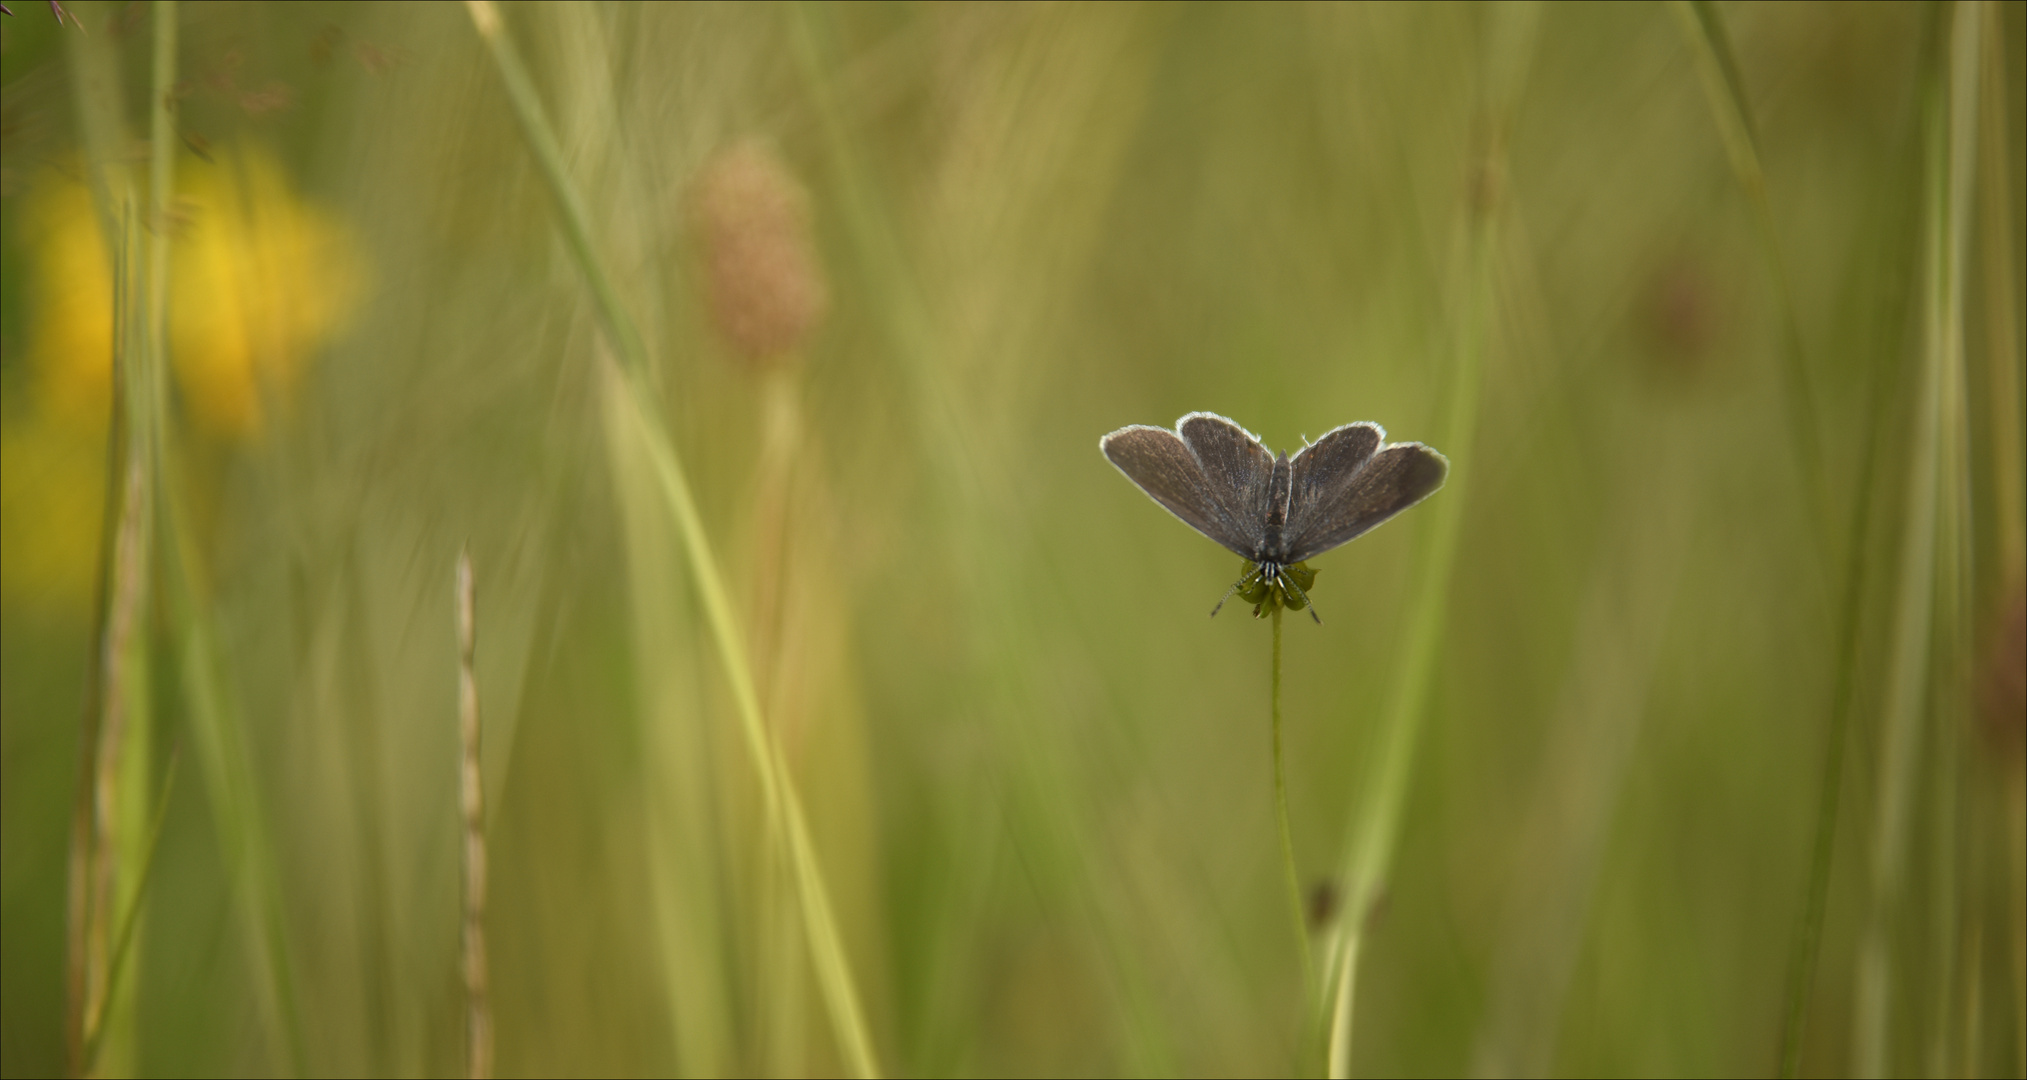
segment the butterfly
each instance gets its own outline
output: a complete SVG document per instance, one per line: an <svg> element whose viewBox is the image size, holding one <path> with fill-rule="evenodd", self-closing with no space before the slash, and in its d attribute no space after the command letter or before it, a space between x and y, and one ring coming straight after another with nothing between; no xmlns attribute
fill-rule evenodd
<svg viewBox="0 0 2027 1080"><path fill-rule="evenodd" d="M1386 444L1384 430L1375 423L1359 422L1337 427L1293 455L1271 453L1261 440L1230 419L1207 411L1182 416L1173 431L1145 425L1126 426L1101 438L1100 452L1151 498L1200 533L1247 560L1247 569L1210 614L1214 616L1234 591L1256 604L1256 618L1266 603L1309 609L1314 620L1321 621L1307 595L1315 576L1304 562L1357 538L1436 491L1448 476L1447 458L1419 442Z"/></svg>

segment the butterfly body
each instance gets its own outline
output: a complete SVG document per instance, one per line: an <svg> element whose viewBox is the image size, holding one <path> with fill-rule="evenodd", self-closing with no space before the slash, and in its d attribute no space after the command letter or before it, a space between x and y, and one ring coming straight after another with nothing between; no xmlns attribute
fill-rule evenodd
<svg viewBox="0 0 2027 1080"><path fill-rule="evenodd" d="M1291 456L1270 453L1259 439L1228 418L1199 411L1182 417L1173 431L1139 424L1120 429L1101 438L1101 451L1124 475L1175 516L1252 564L1236 588L1250 584L1270 590L1263 600L1305 607L1307 584L1291 580L1290 568L1356 538L1437 490L1448 473L1444 456L1419 443L1385 444L1383 429L1369 421L1340 426Z"/></svg>

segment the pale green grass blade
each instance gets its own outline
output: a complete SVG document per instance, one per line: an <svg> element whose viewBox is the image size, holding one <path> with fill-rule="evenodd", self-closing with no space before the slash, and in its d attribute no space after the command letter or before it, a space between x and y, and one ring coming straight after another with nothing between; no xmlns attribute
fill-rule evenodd
<svg viewBox="0 0 2027 1080"><path fill-rule="evenodd" d="M1973 512L1988 531L1988 573L1978 578L1974 598L1987 602L1995 591L2001 604L2027 590L2027 417L2023 402L2022 299L2012 145L2022 118L2010 114L2008 58L2017 66L2021 58L2010 52L2003 5L1988 4L1980 122L1980 242L1983 252L1986 377L1983 394L1988 411L1989 498L1973 501ZM2003 847L2002 929L1972 930L1986 941L2002 941L2012 1006L2007 1012L2012 1072L2027 1069L2027 834L2027 791L2016 782L2008 792L1987 792L1981 810L2005 818L2005 825L1989 830ZM1967 1073L1990 1065L1978 1060L1976 997L1980 962L1992 962L1973 937L1966 980L1975 995L1966 1029Z"/></svg>
<svg viewBox="0 0 2027 1080"><path fill-rule="evenodd" d="M1832 516L1822 455L1820 427L1810 383L1789 270L1768 196L1757 127L1721 11L1712 0L1672 0L1671 7L1681 23L1701 71L1707 96L1735 174L1753 210L1755 230L1776 296L1783 330L1783 392L1790 415L1789 438L1811 500L1817 527L1826 539L1832 535Z"/></svg>
<svg viewBox="0 0 2027 1080"><path fill-rule="evenodd" d="M1953 579L1962 566L1954 549L1962 533L1943 516L1958 503L1958 442L1962 437L1963 298L1962 277L1969 212L1969 185L1975 165L1976 94L1982 18L1968 2L1952 9L1950 46L1942 78L1933 86L1927 111L1927 181L1925 185L1922 364L1911 423L1900 557L1882 730L1866 921L1860 948L1854 1019L1853 1071L1868 1078L1903 1071L1909 1066L1893 1041L1895 1001L1914 1000L1910 974L1896 962L1895 945L1907 900L1911 834L1920 797L1925 755L1951 753L1949 740L1925 737L1925 730L1955 721L1935 707L1948 698L1933 691L1933 681L1950 673L1933 667L1939 619L1956 613L1937 610L1958 592ZM1943 790L1936 797L1954 799L1954 791Z"/></svg>
<svg viewBox="0 0 2027 1080"><path fill-rule="evenodd" d="M1272 730L1276 816L1282 856L1283 872L1295 941L1301 957L1306 997L1313 996L1317 991L1301 888L1295 862L1291 829L1289 824L1282 750L1281 690L1282 676L1282 605L1275 603L1272 615L1272 637L1270 711Z"/></svg>
<svg viewBox="0 0 2027 1080"><path fill-rule="evenodd" d="M1806 365L1790 274L1767 193L1758 130L1721 10L1711 0L1675 0L1672 4L1702 75L1706 94L1735 175L1753 211L1755 231L1776 295L1784 332L1783 389L1790 413L1789 436L1826 547L1834 547L1833 514L1822 457L1820 429ZM1780 1066L1783 1077L1796 1075L1825 910L1852 703L1867 530L1869 526L1877 439L1863 438L1862 458L1851 513L1842 586L1835 615L1840 637L1827 728L1810 873L1789 962L1787 1007L1783 1021Z"/></svg>
<svg viewBox="0 0 2027 1080"><path fill-rule="evenodd" d="M86 180L113 272L112 397L92 645L94 650L83 711L67 870L65 1026L66 1060L70 1073L81 1075L88 1066L88 998L97 992L91 943L96 872L97 775L104 711L118 696L115 669L129 654L122 629L139 594L134 575L138 538L152 517L146 510L146 473L140 467L134 427L134 348L139 335L129 332L133 309L127 217L133 200L132 186L118 149L125 141L119 118L119 72L102 43L76 35L66 39L67 67L87 157Z"/></svg>
<svg viewBox="0 0 2027 1080"><path fill-rule="evenodd" d="M75 101L87 148L86 178L113 271L114 408L108 470L106 537L97 663L88 700L71 851L67 1042L74 1072L133 1069L135 1003L132 984L115 985L122 938L140 923L140 867L144 857L153 715L150 631L159 475L153 467L158 440L162 357L156 324L162 283L153 275L155 240L144 268L137 215L152 214L155 207L140 208L127 159L118 66L109 44L75 35L68 42ZM166 35L173 54L173 15Z"/></svg>
<svg viewBox="0 0 2027 1080"><path fill-rule="evenodd" d="M1035 508L1026 505L1021 442L1034 415L1020 407L1016 375L1037 366L1036 309L1065 299L1089 268L1108 191L1150 80L1148 48L1135 38L1151 24L1146 12L1129 7L1029 8L979 20L993 42L951 89L950 108L1003 136L990 154L952 153L927 170L929 198L899 204L870 147L877 143L847 86L853 69L841 42L849 22L843 9L799 3L789 27L821 129L857 271L870 288L879 331L903 382L911 440L930 483L925 514L963 631L958 677L997 745L989 771L999 805L967 822L990 830L968 839L975 851L1007 842L1025 871L1061 880L1071 933L1106 976L1119 1021L1106 1029L1136 1072L1173 1072L1171 1039L1153 1013L1162 989L1147 975L1133 907L1106 890L1121 861L1093 843L1090 801L1075 780L1077 764L1051 723L1060 711L1031 665L1038 615L1054 596L1035 597L1015 584L1037 556ZM972 924L996 905L990 859L965 859L952 903L931 933L944 950L934 978L957 986L978 974L967 943ZM973 1024L939 999L921 1033L930 1039Z"/></svg>
<svg viewBox="0 0 2027 1080"><path fill-rule="evenodd" d="M762 716L742 632L737 628L729 596L680 461L656 414L644 405L640 384L647 367L644 346L594 251L587 214L564 168L561 155L529 77L490 3L474 2L467 5L474 24L495 61L528 141L560 210L564 233L595 297L621 368L608 383L631 413L636 437L642 441L684 543L685 555L735 703L744 742L761 784L763 805L786 844L795 873L813 962L840 1048L857 1076L878 1075L871 1041L829 897L797 794Z"/></svg>
<svg viewBox="0 0 2027 1080"><path fill-rule="evenodd" d="M1498 189L1505 172L1504 134L1532 63L1540 12L1538 4L1518 3L1492 8L1486 74L1489 121L1494 132L1476 165L1486 185L1470 208L1457 317L1455 357L1440 445L1452 465L1443 491L1433 500L1415 575L1416 588L1398 664L1365 783L1351 813L1340 876L1345 893L1344 912L1329 948L1323 983L1338 988L1334 1000L1325 1002L1328 1032L1327 1071L1332 1078L1350 1076L1358 961L1370 911L1393 865L1429 695L1438 666L1455 560L1468 496L1484 366L1497 313L1497 258L1505 192Z"/></svg>
<svg viewBox="0 0 2027 1080"><path fill-rule="evenodd" d="M137 866L137 879L133 884L133 896L125 911L108 960L106 979L108 996L119 994L126 963L134 951L143 912L141 901L156 866L156 858L181 757L179 752L172 751L148 825L145 842ZM93 1041L86 1046L82 1059L103 1067L100 1051L106 1032L101 1026L91 1033Z"/></svg>

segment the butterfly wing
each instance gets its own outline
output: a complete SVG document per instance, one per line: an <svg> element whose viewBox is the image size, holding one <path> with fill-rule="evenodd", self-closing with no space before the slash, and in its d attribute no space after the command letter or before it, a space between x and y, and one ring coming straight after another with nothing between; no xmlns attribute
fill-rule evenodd
<svg viewBox="0 0 2027 1080"><path fill-rule="evenodd" d="M1249 550L1240 553L1252 558L1259 554L1265 539L1275 457L1256 436L1226 417L1204 411L1185 415L1176 427L1231 518L1248 538Z"/></svg>
<svg viewBox="0 0 2027 1080"><path fill-rule="evenodd" d="M1116 467L1158 503L1199 532L1242 557L1255 558L1263 542L1266 500L1274 460L1256 438L1228 419L1208 413L1194 413L1184 417L1174 431L1139 424L1118 430L1101 439L1101 450Z"/></svg>
<svg viewBox="0 0 2027 1080"><path fill-rule="evenodd" d="M1360 473L1384 443L1384 430L1375 423L1359 422L1338 427L1296 453L1291 462L1292 469L1289 515L1283 532L1291 547L1314 531L1331 508L1342 502Z"/></svg>
<svg viewBox="0 0 2027 1080"><path fill-rule="evenodd" d="M1291 501L1286 532L1289 562L1299 562L1338 547L1379 525L1439 489L1447 475L1447 459L1420 443L1383 444L1384 431L1372 423L1356 423L1335 429L1298 453L1292 461Z"/></svg>

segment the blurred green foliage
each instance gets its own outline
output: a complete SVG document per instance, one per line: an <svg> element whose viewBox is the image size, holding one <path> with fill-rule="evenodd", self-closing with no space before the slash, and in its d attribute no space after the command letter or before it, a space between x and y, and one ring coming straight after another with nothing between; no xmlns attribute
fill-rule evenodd
<svg viewBox="0 0 2027 1080"><path fill-rule="evenodd" d="M1488 7L1451 5L508 5L503 9L592 220L594 246L647 347L651 386L737 603L761 700L808 814L880 1063L893 1075L1279 1073L1309 1037L1300 960L1288 941L1269 774L1267 629L1238 608L1203 618L1232 577L1231 556L1169 519L1098 456L1103 432L1213 409L1285 448L1352 419L1438 443L1472 300L1473 222L1497 213L1470 472L1397 855L1370 912L1333 910L1330 900L1410 621L1436 500L1317 563L1320 625L1289 621L1285 683L1292 835L1321 936L1347 917L1366 927L1353 1073L1762 1074L1776 1067L1839 680L1852 726L1801 1069L2016 1076L2027 1070L2027 800L2022 747L2022 347L2027 5L1719 5L1753 120L1780 269L1768 258L1684 22L1662 5L1544 5L1524 46L1493 46ZM147 1074L462 1072L453 559L468 543L476 570L491 874L487 936L501 1073L811 1073L843 1069L675 528L611 407L612 350L499 76L459 5L180 4L175 210L146 231L170 236L169 434L198 604L153 606L143 792L168 793L141 891L120 1068ZM78 56L110 57L135 165L147 159L151 7L77 1L78 30L26 0L3 22L0 301L0 1073L43 1076L65 1069L65 877L95 623L111 365L110 250L91 214ZM1954 411L1941 426L1938 589L1920 644L1919 737L1909 750L1885 737L1921 396L1936 171L1960 19L1983 19ZM190 676L168 658L195 625L209 635L255 783L250 803L222 802L197 755ZM1878 795L1887 776L1911 777L1907 866L1880 885ZM1894 994L1869 1031L1854 990L1868 925L1884 927ZM273 875L275 956L248 924L257 873ZM1806 411L1783 378L1797 341ZM232 853L264 836L266 870Z"/></svg>

